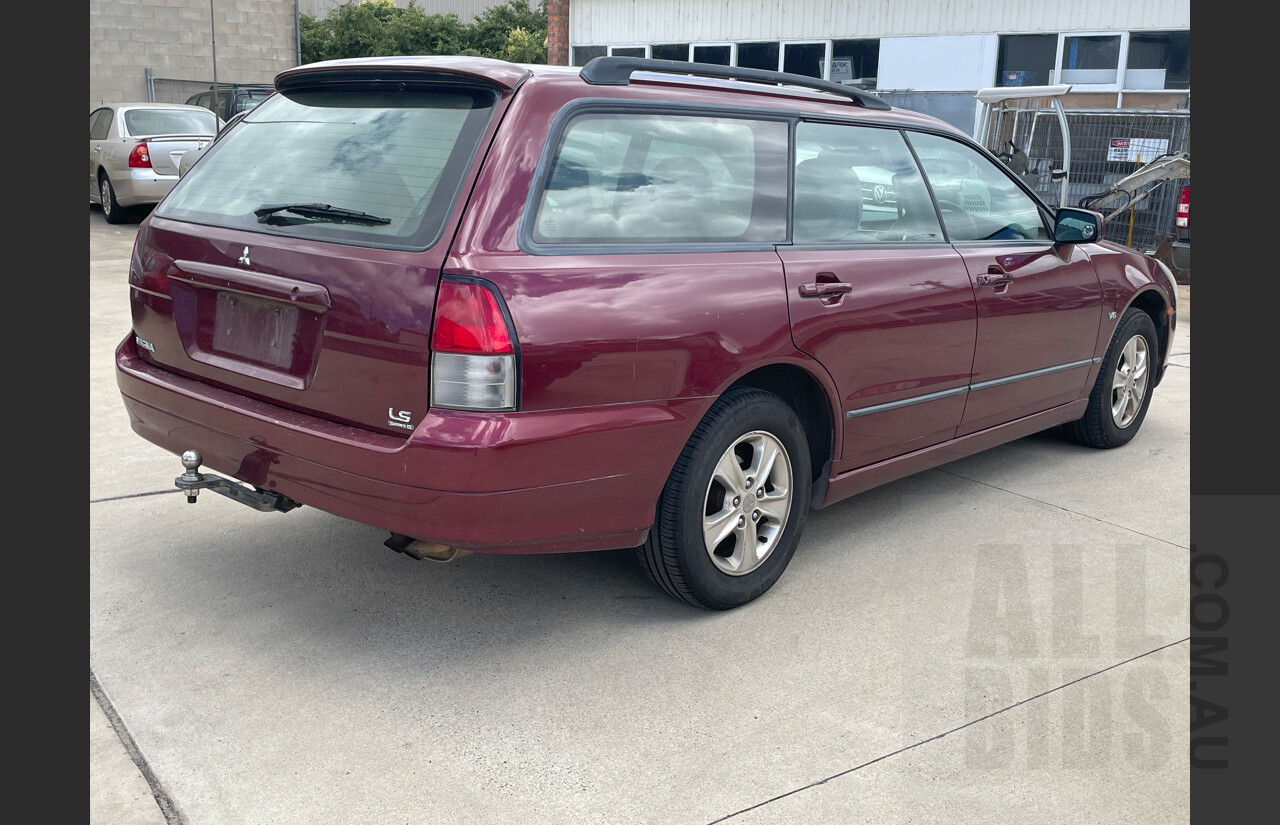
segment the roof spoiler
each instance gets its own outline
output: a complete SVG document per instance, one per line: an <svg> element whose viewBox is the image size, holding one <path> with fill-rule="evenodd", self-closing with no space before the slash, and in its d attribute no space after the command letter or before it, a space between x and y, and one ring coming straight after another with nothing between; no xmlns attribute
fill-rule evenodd
<svg viewBox="0 0 1280 825"><path fill-rule="evenodd" d="M887 110L892 108L887 102L863 90L822 79L788 73L758 69L659 59L607 56L601 56L591 60L582 67L580 75L586 82L595 85L629 85L633 72L649 72L729 79L800 87L842 96L865 108Z"/></svg>

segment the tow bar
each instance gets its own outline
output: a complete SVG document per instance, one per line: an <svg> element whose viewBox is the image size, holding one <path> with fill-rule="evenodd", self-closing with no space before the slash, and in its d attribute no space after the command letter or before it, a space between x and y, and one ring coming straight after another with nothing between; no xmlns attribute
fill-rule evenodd
<svg viewBox="0 0 1280 825"><path fill-rule="evenodd" d="M201 489L208 489L261 512L286 512L301 506L301 503L275 492L240 483L213 473L199 473L203 458L198 451L188 450L182 454L181 461L186 471L175 479L175 485L186 494L187 502L194 504Z"/></svg>

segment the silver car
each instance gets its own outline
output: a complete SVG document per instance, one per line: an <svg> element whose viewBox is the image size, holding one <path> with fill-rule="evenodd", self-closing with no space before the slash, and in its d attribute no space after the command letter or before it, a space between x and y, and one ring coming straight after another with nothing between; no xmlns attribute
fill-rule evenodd
<svg viewBox="0 0 1280 825"><path fill-rule="evenodd" d="M219 118L210 110L195 105L138 102L105 104L90 113L89 198L91 204L101 204L107 222L115 224L127 221L135 205L158 203L177 182L180 161L186 152L202 147L214 138L222 124Z"/></svg>

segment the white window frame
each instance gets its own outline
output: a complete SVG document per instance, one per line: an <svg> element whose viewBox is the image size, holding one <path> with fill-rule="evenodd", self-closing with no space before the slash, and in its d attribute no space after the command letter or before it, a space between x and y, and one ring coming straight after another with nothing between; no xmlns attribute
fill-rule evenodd
<svg viewBox="0 0 1280 825"><path fill-rule="evenodd" d="M1068 82L1061 79L1066 39L1073 37L1098 37L1119 38L1119 49L1115 71L1116 75L1115 81L1111 83L1071 83L1073 91L1102 92L1121 92L1126 69L1130 33L1126 30L1081 30L1059 32L1053 74L1049 85Z"/></svg>
<svg viewBox="0 0 1280 825"><path fill-rule="evenodd" d="M780 40L778 71L784 71L787 45L824 45L824 55L822 59L822 79L830 80L830 68L833 55L833 45L832 40L810 39L798 39L794 40Z"/></svg>

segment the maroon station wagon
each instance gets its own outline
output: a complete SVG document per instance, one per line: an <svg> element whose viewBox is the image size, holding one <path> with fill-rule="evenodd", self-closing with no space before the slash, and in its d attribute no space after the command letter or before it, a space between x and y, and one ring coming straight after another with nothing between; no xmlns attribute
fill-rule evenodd
<svg viewBox="0 0 1280 825"><path fill-rule="evenodd" d="M1120 447L1136 435L1167 364L1175 321L1175 279L1156 259L1104 240L1101 214L1046 205L993 155L952 126L837 83L766 71L646 59L598 58L582 68L527 66L474 57L390 57L319 62L280 73L277 92L216 143L139 227L128 275L133 328L117 349L117 381L135 433L180 457L185 470L175 481L191 502L205 488L260 510L286 511L303 504L389 531L387 546L417 558L448 560L463 552L546 553L635 547L641 566L669 595L704 608L727 609L759 597L778 579L796 549L808 512L907 475L1052 427L1093 448Z"/></svg>

